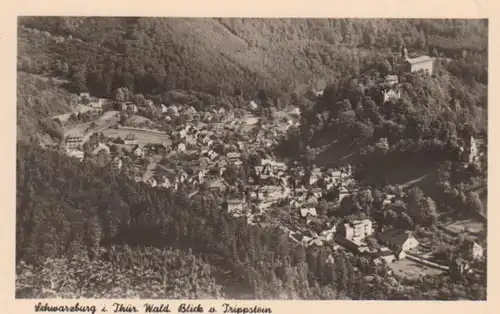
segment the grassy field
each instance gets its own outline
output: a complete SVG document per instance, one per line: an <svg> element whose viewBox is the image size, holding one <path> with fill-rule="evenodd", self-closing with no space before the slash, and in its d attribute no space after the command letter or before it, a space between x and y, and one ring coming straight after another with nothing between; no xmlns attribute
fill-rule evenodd
<svg viewBox="0 0 500 314"><path fill-rule="evenodd" d="M116 117L117 111L107 111L102 115L98 118L91 122L82 123L72 127L65 130L65 136L72 134L85 134L89 132L89 131L93 132L100 129L108 127L118 121L118 118ZM97 127L91 130L88 130L88 128L93 121Z"/></svg>
<svg viewBox="0 0 500 314"><path fill-rule="evenodd" d="M137 115L133 115L127 119L124 125L130 126L133 127L138 127L142 125L153 125L154 123L149 119L145 117Z"/></svg>
<svg viewBox="0 0 500 314"><path fill-rule="evenodd" d="M389 264L389 266L395 275L403 277L410 279L417 279L422 276L427 275L435 276L441 274L443 271L435 268L429 267L407 259L405 259Z"/></svg>

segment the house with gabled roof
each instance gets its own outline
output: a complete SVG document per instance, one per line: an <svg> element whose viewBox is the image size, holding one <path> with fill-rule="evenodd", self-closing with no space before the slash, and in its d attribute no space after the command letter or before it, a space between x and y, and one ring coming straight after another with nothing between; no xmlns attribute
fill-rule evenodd
<svg viewBox="0 0 500 314"><path fill-rule="evenodd" d="M158 107L160 113L164 114L168 112L168 108L163 104L160 104Z"/></svg>
<svg viewBox="0 0 500 314"><path fill-rule="evenodd" d="M382 92L383 98L383 102L385 103L389 101L390 100L398 100L401 96L401 90L396 86L392 86L394 87L383 88L381 92Z"/></svg>
<svg viewBox="0 0 500 314"><path fill-rule="evenodd" d="M226 206L229 213L230 213L243 210L244 202L245 201L241 198L230 198L226 200Z"/></svg>
<svg viewBox="0 0 500 314"><path fill-rule="evenodd" d="M144 180L144 184L145 183L151 186L151 187L155 187L157 186L157 182L155 178L153 177L155 176L150 176L150 177Z"/></svg>
<svg viewBox="0 0 500 314"><path fill-rule="evenodd" d="M253 110L253 111L258 109L259 107L259 106L256 102L252 100L249 104L248 107L249 110Z"/></svg>
<svg viewBox="0 0 500 314"><path fill-rule="evenodd" d="M117 156L113 158L110 163L111 165L111 169L115 171L120 171L123 163L120 157Z"/></svg>
<svg viewBox="0 0 500 314"><path fill-rule="evenodd" d="M374 252L370 254L374 259L380 261L381 263L383 259L387 263L391 263L395 261L396 257L396 256L389 248L385 247L381 247L381 248ZM377 261L374 262L377 263Z"/></svg>
<svg viewBox="0 0 500 314"><path fill-rule="evenodd" d="M157 184L157 186L165 188L170 188L172 186L172 182L171 181L168 177L164 176L159 176L156 178Z"/></svg>
<svg viewBox="0 0 500 314"><path fill-rule="evenodd" d="M312 191L311 192L315 197L320 198L323 196L323 189L321 188L314 188L310 190Z"/></svg>
<svg viewBox="0 0 500 314"><path fill-rule="evenodd" d="M208 182L208 186L209 190L216 192L222 192L226 190L226 186L224 182L222 180L218 179L214 180L210 180L212 181Z"/></svg>
<svg viewBox="0 0 500 314"><path fill-rule="evenodd" d="M79 94L81 100L86 99L90 99L91 95L90 97L90 93L86 92L82 92L81 94L80 92L80 96Z"/></svg>
<svg viewBox="0 0 500 314"><path fill-rule="evenodd" d="M85 155L83 151L76 149L70 149L66 151L66 154L70 157L72 157L78 159L79 161L83 161Z"/></svg>
<svg viewBox="0 0 500 314"><path fill-rule="evenodd" d="M136 136L132 133L128 134L127 134L124 140L124 144L127 145L135 145L137 144L137 140Z"/></svg>
<svg viewBox="0 0 500 314"><path fill-rule="evenodd" d="M313 238L308 244L308 246L323 246L323 242L321 238L317 237L319 238Z"/></svg>
<svg viewBox="0 0 500 314"><path fill-rule="evenodd" d="M342 185L339 189L339 196L338 201L340 202L346 197L350 195L349 191L344 187Z"/></svg>
<svg viewBox="0 0 500 314"><path fill-rule="evenodd" d="M301 208L300 210L301 216L305 218L306 217L310 215L316 217L317 215L316 208L314 207L309 207L307 208Z"/></svg>
<svg viewBox="0 0 500 314"><path fill-rule="evenodd" d="M412 235L411 231L400 229L393 229L388 231L376 234L376 236L379 241L394 251L401 251L405 252L412 249L418 247L419 243Z"/></svg>
<svg viewBox="0 0 500 314"><path fill-rule="evenodd" d="M179 143L178 143L177 147L177 151L180 152L185 152L186 150L186 144L181 142Z"/></svg>
<svg viewBox="0 0 500 314"><path fill-rule="evenodd" d="M104 152L109 155L110 153L110 149L107 145L102 143L98 143L96 147L92 150L92 155L96 156L97 155L101 152Z"/></svg>
<svg viewBox="0 0 500 314"><path fill-rule="evenodd" d="M481 259L483 257L484 251L483 247L476 242L471 238L466 238L464 242L463 247L465 252L464 253L472 258L472 259L477 260Z"/></svg>
<svg viewBox="0 0 500 314"><path fill-rule="evenodd" d="M319 198L312 194L309 195L305 197L307 198L305 200L307 204L312 205L313 205L313 206L318 204L319 203L318 199Z"/></svg>
<svg viewBox="0 0 500 314"><path fill-rule="evenodd" d="M230 152L228 153L227 153L226 157L232 160L235 160L240 158L241 156L241 154L236 152Z"/></svg>
<svg viewBox="0 0 500 314"><path fill-rule="evenodd" d="M66 137L66 148L70 150L79 148L82 143L83 143L83 136L80 134L71 134Z"/></svg>
<svg viewBox="0 0 500 314"><path fill-rule="evenodd" d="M145 150L143 146L139 144L138 144L133 148L132 152L135 156L140 157L144 157L145 153Z"/></svg>

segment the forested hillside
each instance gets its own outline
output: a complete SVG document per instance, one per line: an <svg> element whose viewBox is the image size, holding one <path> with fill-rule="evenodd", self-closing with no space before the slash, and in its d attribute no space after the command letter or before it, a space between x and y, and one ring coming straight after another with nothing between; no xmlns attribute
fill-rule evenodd
<svg viewBox="0 0 500 314"><path fill-rule="evenodd" d="M20 17L19 22L19 42L18 69L28 72L68 77L77 90L91 90L95 95L110 96L116 88L126 86L133 92L148 95L160 95L171 89L189 89L219 93L242 93L253 97L259 89L277 92L293 92L301 84L314 85L318 79L334 83L348 76L358 76L365 67L373 61L381 58L404 42L411 51L442 55L452 58L461 55L464 49L471 53L479 53L487 51L485 21L426 20L312 19L234 19L129 18L125 22L123 18L32 17Z"/></svg>
<svg viewBox="0 0 500 314"><path fill-rule="evenodd" d="M69 112L72 104L75 104L75 99L71 96L69 92L61 87L64 83L51 78L22 72L18 72L17 77L17 133L18 139L25 139L36 138L37 135L47 135L55 139L61 139L62 135L61 127L51 119L52 116Z"/></svg>
<svg viewBox="0 0 500 314"><path fill-rule="evenodd" d="M90 260L83 250L69 258L47 258L42 264L36 265L19 262L16 268L16 297L21 298L116 298L187 299L210 299L222 297L221 288L211 275L211 267L190 253L174 249L157 249L149 247L142 248L118 247L114 246L102 253L103 257L99 260Z"/></svg>
<svg viewBox="0 0 500 314"><path fill-rule="evenodd" d="M409 185L417 181L426 192L434 197L440 197L437 192L442 186L436 187L437 182L450 186L450 182L439 175L438 169L446 162L463 162L469 148L471 136L481 138L486 142L481 151L487 154L488 103L487 98L488 71L486 52L471 53L465 50L453 59L438 58L434 62L433 74L412 73L401 76L399 88L400 98L383 101L383 91L393 88L384 82L384 77L393 72L390 58L372 63L363 73L354 78L347 78L326 88L322 97L305 107L302 117L302 125L289 133L288 138L281 147L282 153L289 156L295 156L307 162L327 166L350 163L356 166L358 179L366 183L380 187L386 184ZM453 170L460 179L451 184L462 196L473 190L484 190L486 184L487 162L469 168L469 175L464 175L462 170ZM477 205L477 195L473 196L474 201L466 201L465 197L455 206L455 210L467 212L472 208L486 208L486 196L482 195L483 205ZM461 40L448 38L448 45L462 45ZM482 178L478 181L472 180L475 176ZM440 206L448 207L444 200Z"/></svg>
<svg viewBox="0 0 500 314"><path fill-rule="evenodd" d="M154 260L137 251L139 259L128 257L131 253L120 254L101 250L100 246L126 243L132 246L146 246L191 248L194 254L199 254L216 266L216 276L225 283L223 278L228 276L243 289L231 291L241 297L273 298L292 297L319 297L324 294L331 299L335 294L332 287L311 291L308 282L319 287L314 275L305 262L306 256L303 247L291 244L280 230L266 230L248 225L245 220L236 220L228 215L219 202L209 195L201 196L188 200L181 190L177 192L155 189L143 184L138 184L123 176L115 176L109 170L101 169L87 162L80 164L65 156L20 143L18 147L17 232L16 251L17 260L26 262L32 265L41 265L48 258L63 256L70 260L82 255L87 256L93 261L117 259L120 265L130 268L137 262L147 269L154 270ZM86 264L90 267L111 267L106 264ZM327 257L314 255L315 260ZM161 257L163 251L157 251Z"/></svg>
<svg viewBox="0 0 500 314"><path fill-rule="evenodd" d="M333 141L345 141L355 144L386 138L390 146L401 146L399 150L406 150L405 146L418 142L432 141L436 144L448 145L451 152L456 151L460 145L472 135L476 136L487 131L487 72L484 58L478 63L477 58L463 59L449 63L437 63L435 69L436 74L431 76L414 73L405 76L400 87L401 97L396 100L383 101L382 92L386 87L383 82L383 77L391 72L383 69L384 64L374 64L372 70L359 77L346 80L337 85L331 85L325 90L324 95L304 112L301 130L297 130L301 135L298 145L303 148L307 145L313 147ZM469 74L477 71L478 75ZM460 71L459 67L466 68ZM292 154L298 155L295 150Z"/></svg>

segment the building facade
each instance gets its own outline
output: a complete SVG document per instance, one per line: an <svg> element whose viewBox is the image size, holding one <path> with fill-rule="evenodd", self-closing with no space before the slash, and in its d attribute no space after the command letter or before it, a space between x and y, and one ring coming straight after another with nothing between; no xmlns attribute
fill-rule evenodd
<svg viewBox="0 0 500 314"><path fill-rule="evenodd" d="M384 103L392 99L395 100L399 99L401 95L401 93L399 89L391 89L387 90L384 90L382 91L383 95L383 101Z"/></svg>
<svg viewBox="0 0 500 314"><path fill-rule="evenodd" d="M66 139L66 145L68 149L75 149L79 148L83 141L83 137L80 135L69 135Z"/></svg>
<svg viewBox="0 0 500 314"><path fill-rule="evenodd" d="M242 211L243 209L243 200L239 199L228 199L226 202L228 212Z"/></svg>
<svg viewBox="0 0 500 314"><path fill-rule="evenodd" d="M373 234L372 223L368 218L364 220L358 220L351 223L347 223L343 225L342 231L343 235L346 239L357 243L364 239L369 235Z"/></svg>
<svg viewBox="0 0 500 314"><path fill-rule="evenodd" d="M478 154L478 150L477 143L474 137L471 136L469 146L469 163L473 163L477 160Z"/></svg>
<svg viewBox="0 0 500 314"><path fill-rule="evenodd" d="M423 55L413 58L409 58L407 49L403 46L401 50L401 57L400 74L406 73L417 72L421 70L430 74L431 76L433 73L433 59L428 56Z"/></svg>

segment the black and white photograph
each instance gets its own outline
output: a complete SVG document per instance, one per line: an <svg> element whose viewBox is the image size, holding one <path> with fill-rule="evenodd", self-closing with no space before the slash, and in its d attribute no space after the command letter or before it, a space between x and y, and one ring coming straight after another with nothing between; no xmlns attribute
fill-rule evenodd
<svg viewBox="0 0 500 314"><path fill-rule="evenodd" d="M17 16L16 113L17 117L16 160L15 299L288 300L462 300L487 301L488 134L488 19L422 18L298 18L123 16L23 16Z"/></svg>

